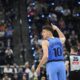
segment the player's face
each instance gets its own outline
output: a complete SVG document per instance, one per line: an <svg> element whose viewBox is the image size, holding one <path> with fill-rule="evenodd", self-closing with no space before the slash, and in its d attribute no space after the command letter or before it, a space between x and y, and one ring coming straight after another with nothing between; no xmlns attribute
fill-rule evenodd
<svg viewBox="0 0 80 80"><path fill-rule="evenodd" d="M44 29L42 31L42 35L43 39L47 39L48 37L48 31Z"/></svg>

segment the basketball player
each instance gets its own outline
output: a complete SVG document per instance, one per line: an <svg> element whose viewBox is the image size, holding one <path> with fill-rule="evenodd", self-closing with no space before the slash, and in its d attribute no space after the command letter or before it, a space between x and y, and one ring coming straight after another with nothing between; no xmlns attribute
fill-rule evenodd
<svg viewBox="0 0 80 80"><path fill-rule="evenodd" d="M57 26L56 26L52 24L50 25L52 26L46 25L47 26L43 27L42 32L43 41L42 42L43 56L36 70L37 73L41 72L40 71L40 67L44 64L46 63L46 70L48 78L48 80L66 80L66 72L64 63L63 50L63 45L61 44L64 44L65 40L66 40L64 35ZM59 38L57 38L53 36L53 31L56 30L58 32Z"/></svg>

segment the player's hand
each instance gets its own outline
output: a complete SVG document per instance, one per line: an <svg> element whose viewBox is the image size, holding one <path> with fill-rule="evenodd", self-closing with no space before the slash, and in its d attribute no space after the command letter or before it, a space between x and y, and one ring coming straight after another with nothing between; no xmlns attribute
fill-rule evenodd
<svg viewBox="0 0 80 80"><path fill-rule="evenodd" d="M58 28L55 24L54 26L51 22L51 25L53 29L53 30L57 30Z"/></svg>
<svg viewBox="0 0 80 80"><path fill-rule="evenodd" d="M40 74L40 68L37 68L36 71L37 74Z"/></svg>

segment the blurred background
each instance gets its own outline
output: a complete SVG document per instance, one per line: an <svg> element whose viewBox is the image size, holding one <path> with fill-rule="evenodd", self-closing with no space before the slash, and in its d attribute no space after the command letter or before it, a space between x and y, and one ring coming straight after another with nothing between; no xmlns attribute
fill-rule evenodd
<svg viewBox="0 0 80 80"><path fill-rule="evenodd" d="M80 80L80 76L79 78L80 72L80 51L80 0L0 0L0 79L3 80L47 80L45 65L43 66L42 66L40 74L38 76L34 73L37 66L42 57L43 53L42 52L41 41L42 43L41 34L42 26L43 26L52 22L53 24L57 25L64 34L66 37L66 41L63 47L64 47L64 51L65 63L66 68L67 80ZM79 63L79 64L77 63L70 64L70 62L71 60L78 61ZM74 54L76 58L72 59L72 57L70 61L70 56ZM55 37L59 37L58 36L56 31L53 33ZM74 69L70 69L73 68L75 65L73 64L76 64L78 67L79 68L75 67ZM73 67L71 67L72 65ZM77 56L79 57L76 57Z"/></svg>

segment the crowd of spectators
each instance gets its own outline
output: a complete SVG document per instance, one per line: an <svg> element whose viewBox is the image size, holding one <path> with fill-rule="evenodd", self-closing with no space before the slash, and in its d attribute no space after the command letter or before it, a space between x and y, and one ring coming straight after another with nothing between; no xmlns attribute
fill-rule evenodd
<svg viewBox="0 0 80 80"><path fill-rule="evenodd" d="M15 24L16 17L15 10L14 8L6 6L7 3L5 1L1 1L0 4L2 7L2 9L0 9L0 17L1 15L0 20L0 65L11 64L9 65L13 64L14 60L13 59L14 55L13 54L13 36Z"/></svg>
<svg viewBox="0 0 80 80"><path fill-rule="evenodd" d="M75 47L73 47L71 46L76 46L77 49L78 47L78 50L76 54L80 54L80 31L79 27L80 23L80 10L79 5L80 7L80 2L78 0L74 1L76 0L69 1L71 0L27 0L26 2L27 14L27 18L29 29L30 41L32 48L32 53L34 58L33 65L29 65L29 62L26 62L25 65L21 66L20 66L15 63L14 62L14 56L12 40L13 40L14 24L15 16L14 9L11 9L5 13L5 19L1 21L4 23L0 25L1 30L0 32L5 32L0 35L0 39L5 42L6 42L4 50L1 50L0 53L0 63L1 65L5 63L5 66L0 66L0 79L3 80L47 80L46 73L45 65L43 65L40 71L40 74L37 75L35 72L35 70L41 59L43 54L42 52L41 43L41 32L42 26L46 24L50 24L50 22L51 22L56 25L62 30L66 37L66 41L64 45L64 51L65 61L67 76L68 79L69 75L69 62L68 55L76 53L75 52ZM54 35L55 37L58 36L56 32L54 32ZM1 35L5 34L4 39ZM4 45L0 42L0 43L2 46ZM2 27L3 26L5 27Z"/></svg>
<svg viewBox="0 0 80 80"><path fill-rule="evenodd" d="M6 64L5 60L6 62L6 59L11 58L10 55L12 52L13 54L13 49L12 51L13 47L13 37L14 27L13 20L12 22L11 18L7 18L9 17L10 13L9 15L4 15L6 16L4 17L8 19L5 20L4 18L4 22L2 23L0 23L1 24L0 27L0 43L1 41L0 45L1 43L0 54L0 65L2 65ZM7 14L7 12L5 13ZM8 50L9 49L11 50ZM10 54L9 55L9 53L10 53Z"/></svg>
<svg viewBox="0 0 80 80"><path fill-rule="evenodd" d="M46 80L46 76L45 78L46 74L45 71L45 67L42 67L41 70L40 74L38 76L35 72L35 68L34 65L30 66L29 62L26 62L24 66L18 66L15 62L12 66L8 64L6 66L0 67L0 79L3 80Z"/></svg>

